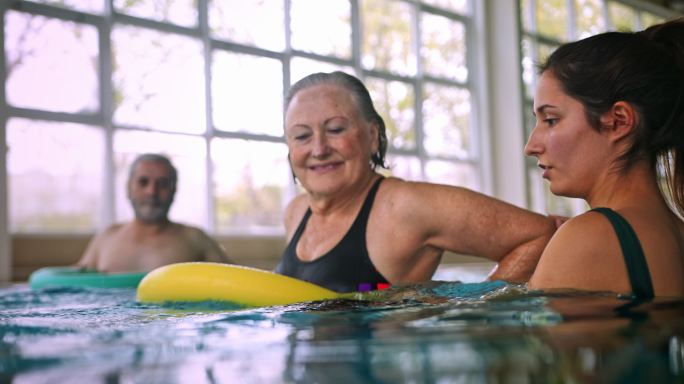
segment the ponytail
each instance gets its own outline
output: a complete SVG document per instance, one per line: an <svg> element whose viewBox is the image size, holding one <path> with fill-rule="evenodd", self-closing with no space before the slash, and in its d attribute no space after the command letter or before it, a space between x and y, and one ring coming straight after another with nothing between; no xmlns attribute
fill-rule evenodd
<svg viewBox="0 0 684 384"><path fill-rule="evenodd" d="M665 175L669 195L675 208L680 216L684 217L684 17L661 24L655 25L639 33L660 47L662 51L670 56L679 72L679 81L674 81L671 86L678 91L678 96L670 113L663 125L662 132L667 132L671 134L654 137L659 141L669 141L669 143L653 143L656 149L661 149L657 155Z"/></svg>

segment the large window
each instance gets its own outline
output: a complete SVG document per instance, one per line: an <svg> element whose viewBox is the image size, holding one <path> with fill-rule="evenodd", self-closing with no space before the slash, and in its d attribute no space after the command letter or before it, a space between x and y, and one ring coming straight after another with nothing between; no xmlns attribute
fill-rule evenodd
<svg viewBox="0 0 684 384"><path fill-rule="evenodd" d="M0 4L4 66L0 65L7 105L0 105L7 114L0 119L7 144L8 203L11 232L92 232L107 224L132 218L124 187L131 159L143 151L169 154L179 170L178 192L170 218L202 227L213 233L282 233L282 209L298 190L290 173L282 132L283 96L293 82L314 71L341 70L356 74L366 82L387 125L390 141L389 174L413 180L426 180L481 189L483 175L479 130L472 115L478 109L473 79L473 10L469 0L175 0L51 0L31 1L9 0Z"/></svg>
<svg viewBox="0 0 684 384"><path fill-rule="evenodd" d="M562 43L577 40L609 30L636 31L680 15L645 2L628 1L622 2L607 0L520 0L520 15L522 31L521 47L522 51L522 75L524 91L524 116L526 116L526 137L530 134L535 122L532 113L532 103L538 75L536 66L552 53ZM536 159L528 158L527 166L528 186L531 207L538 211L570 216L583 212L588 208L583 200L555 196L550 191L547 183L542 180L541 173L536 164Z"/></svg>

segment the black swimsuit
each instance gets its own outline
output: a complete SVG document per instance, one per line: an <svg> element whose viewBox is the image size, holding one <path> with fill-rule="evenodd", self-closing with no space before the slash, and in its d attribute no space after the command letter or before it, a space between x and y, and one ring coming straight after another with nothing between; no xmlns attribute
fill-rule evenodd
<svg viewBox="0 0 684 384"><path fill-rule="evenodd" d="M370 212L376 193L383 178L379 178L370 190L357 217L349 230L342 239L334 248L318 259L309 262L301 261L296 254L296 247L312 212L310 208L306 212L284 253L275 271L281 274L308 281L338 292L366 291L376 289L381 289L388 286L388 282L377 270L370 260L366 244L366 228Z"/></svg>
<svg viewBox="0 0 684 384"><path fill-rule="evenodd" d="M591 210L600 213L607 217L611 223L616 233L621 246L630 281L635 299L642 300L651 300L654 296L654 292L648 265L640 243L636 234L630 224L620 215L609 208L595 208Z"/></svg>

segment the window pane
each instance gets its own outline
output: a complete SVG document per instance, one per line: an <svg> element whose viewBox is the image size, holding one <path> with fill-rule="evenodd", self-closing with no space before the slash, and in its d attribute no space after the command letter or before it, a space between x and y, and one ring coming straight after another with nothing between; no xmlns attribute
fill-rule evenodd
<svg viewBox="0 0 684 384"><path fill-rule="evenodd" d="M283 210L287 188L293 178L287 158L287 148L285 144L226 139L213 139L211 145L212 160L214 165L213 179L217 229L223 232L266 229L283 233Z"/></svg>
<svg viewBox="0 0 684 384"><path fill-rule="evenodd" d="M115 104L114 119L116 123L151 128L173 132L200 133L205 131L205 100L202 49L200 42L186 37L128 26L118 26L112 32L114 100Z"/></svg>
<svg viewBox="0 0 684 384"><path fill-rule="evenodd" d="M522 30L530 32L537 30L534 24L534 19L533 15L534 13L530 6L532 6L529 0L520 0L520 9L521 15L520 15L522 26Z"/></svg>
<svg viewBox="0 0 684 384"><path fill-rule="evenodd" d="M215 51L213 55L212 68L212 82L213 118L216 129L227 131L237 131L266 134L276 136L283 136L282 109L283 97L282 74L282 64L277 60L268 58L239 54L235 54L223 51Z"/></svg>
<svg viewBox="0 0 684 384"><path fill-rule="evenodd" d="M415 156L407 156L388 154L386 158L386 161L389 166L389 170L377 168L377 171L386 176L394 176L409 181L422 181L423 179L421 168L421 164L419 158Z"/></svg>
<svg viewBox="0 0 684 384"><path fill-rule="evenodd" d="M609 2L608 7L611 24L614 30L623 31L632 31L635 29L637 16L635 10L632 8L622 4L614 2Z"/></svg>
<svg viewBox="0 0 684 384"><path fill-rule="evenodd" d="M536 55L538 62L542 63L546 61L551 54L559 47L557 46L540 43L539 42L536 46L537 50L536 51Z"/></svg>
<svg viewBox="0 0 684 384"><path fill-rule="evenodd" d="M292 48L324 55L330 55L345 58L351 57L351 15L350 4L348 0L291 0L291 34Z"/></svg>
<svg viewBox="0 0 684 384"><path fill-rule="evenodd" d="M425 99L423 104L424 128L425 137L423 143L426 152L431 155L438 155L462 158L468 158L470 151L470 125L469 121L470 107L470 93L467 89L430 84L425 84Z"/></svg>
<svg viewBox="0 0 684 384"><path fill-rule="evenodd" d="M442 8L452 11L460 13L465 14L469 13L469 0L423 0L423 3Z"/></svg>
<svg viewBox="0 0 684 384"><path fill-rule="evenodd" d="M70 22L12 11L8 11L6 17L5 33L6 39L7 70L6 91L8 104L18 107L32 108L60 112L95 112L99 109L98 94L98 39L96 29L92 26Z"/></svg>
<svg viewBox="0 0 684 384"><path fill-rule="evenodd" d="M532 99L524 103L525 107L523 116L525 125L525 138L528 139L536 123L536 117L533 113L533 108Z"/></svg>
<svg viewBox="0 0 684 384"><path fill-rule="evenodd" d="M267 49L280 51L284 50L285 45L283 0L214 0L209 2L209 19L210 31L215 37L232 41L243 44L251 45ZM256 24L254 20L260 20Z"/></svg>
<svg viewBox="0 0 684 384"><path fill-rule="evenodd" d="M353 74L355 70L351 67L345 66L340 66L325 62L299 57L294 57L291 61L291 77L290 85L294 84L297 81L310 74L320 72L326 72L341 71L346 73Z"/></svg>
<svg viewBox="0 0 684 384"><path fill-rule="evenodd" d="M81 11L95 13L101 13L104 8L104 0L33 0L33 1L49 5L58 6L65 8Z"/></svg>
<svg viewBox="0 0 684 384"><path fill-rule="evenodd" d="M7 127L10 228L12 232L92 232L97 226L102 212L103 176L104 131L95 127L75 124L47 122L12 118L8 122Z"/></svg>
<svg viewBox="0 0 684 384"><path fill-rule="evenodd" d="M535 90L534 85L536 81L536 67L537 61L533 49L535 43L533 39L525 37L521 40L522 56L522 77L525 96L530 99L533 98Z"/></svg>
<svg viewBox="0 0 684 384"><path fill-rule="evenodd" d="M373 78L366 78L365 83L369 90L375 106L385 123L390 146L395 148L412 149L416 147L416 139L414 126L415 122L415 114L414 109L415 97L413 87L411 84L395 81L389 81Z"/></svg>
<svg viewBox="0 0 684 384"><path fill-rule="evenodd" d="M199 137L148 132L121 130L116 130L114 137L114 155L116 174L115 185L116 221L127 221L133 219L133 212L127 197L127 181L131 164L137 155L144 153L160 153L168 156L178 171L177 192L169 216L172 220L205 228L207 222L206 165L206 147L203 139Z"/></svg>
<svg viewBox="0 0 684 384"><path fill-rule="evenodd" d="M536 16L537 24L537 31L541 34L551 38L555 38L564 41L568 39L568 18L566 4L566 0L546 0L544 1L537 2Z"/></svg>
<svg viewBox="0 0 684 384"><path fill-rule="evenodd" d="M384 70L406 75L412 75L416 73L416 57L413 47L413 36L411 22L412 8L410 4L402 2L392 2L380 0L363 0L362 19L363 26L362 61L364 68Z"/></svg>
<svg viewBox="0 0 684 384"><path fill-rule="evenodd" d="M193 26L197 25L197 17L198 15L196 7L197 0L176 0L172 1L164 0L114 0L114 7L116 11L138 17L171 23L183 26Z"/></svg>
<svg viewBox="0 0 684 384"><path fill-rule="evenodd" d="M662 23L666 21L666 19L657 15L646 12L642 12L641 15L641 23L642 29L645 29L656 24L658 24Z"/></svg>
<svg viewBox="0 0 684 384"><path fill-rule="evenodd" d="M581 39L606 31L605 20L602 13L602 6L603 2L600 0L575 0L577 16L577 34L576 38Z"/></svg>
<svg viewBox="0 0 684 384"><path fill-rule="evenodd" d="M480 190L480 185L474 165L435 160L432 160L427 162L425 167L426 181L436 183L461 186L476 190Z"/></svg>
<svg viewBox="0 0 684 384"><path fill-rule="evenodd" d="M422 32L421 59L426 74L453 79L464 83L468 77L468 72L466 60L465 26L461 23L441 16L424 13L422 16Z"/></svg>
<svg viewBox="0 0 684 384"><path fill-rule="evenodd" d="M538 65L542 65L547 59L557 48L557 46L555 46L544 44L529 38L524 38L522 41L522 47L523 57L522 61L523 73L523 82L525 94L526 97L532 99L534 95L538 78Z"/></svg>

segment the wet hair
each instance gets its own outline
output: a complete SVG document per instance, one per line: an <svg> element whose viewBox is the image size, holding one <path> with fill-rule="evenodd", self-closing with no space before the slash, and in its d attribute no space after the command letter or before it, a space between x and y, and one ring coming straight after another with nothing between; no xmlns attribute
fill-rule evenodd
<svg viewBox="0 0 684 384"><path fill-rule="evenodd" d="M371 160L372 168L375 169L379 166L386 169L385 158L388 146L388 141L386 133L386 127L382 118L376 110L374 106L368 90L362 82L356 77L340 71L336 71L329 73L314 73L305 77L298 81L290 87L285 99L285 106L284 110L287 111L290 103L297 93L308 88L319 85L330 85L339 86L349 91L364 119L368 121L377 123L378 129L378 151L371 155Z"/></svg>
<svg viewBox="0 0 684 384"><path fill-rule="evenodd" d="M640 159L647 159L655 169L660 161L663 166L668 187L679 214L684 214L684 17L647 28L639 32L607 32L560 46L539 68L540 73L548 71L558 79L565 93L583 104L588 121L596 130L601 130L600 117L619 101L627 102L635 108L637 116L631 147L619 157L617 164L624 173Z"/></svg>
<svg viewBox="0 0 684 384"><path fill-rule="evenodd" d="M139 163L144 161L149 162L153 162L165 164L170 170L170 174L171 184L174 190L176 189L177 177L177 169L173 165L168 157L164 155L152 153L144 153L135 158L131 165L129 169L129 184L132 179L134 172L136 168Z"/></svg>

